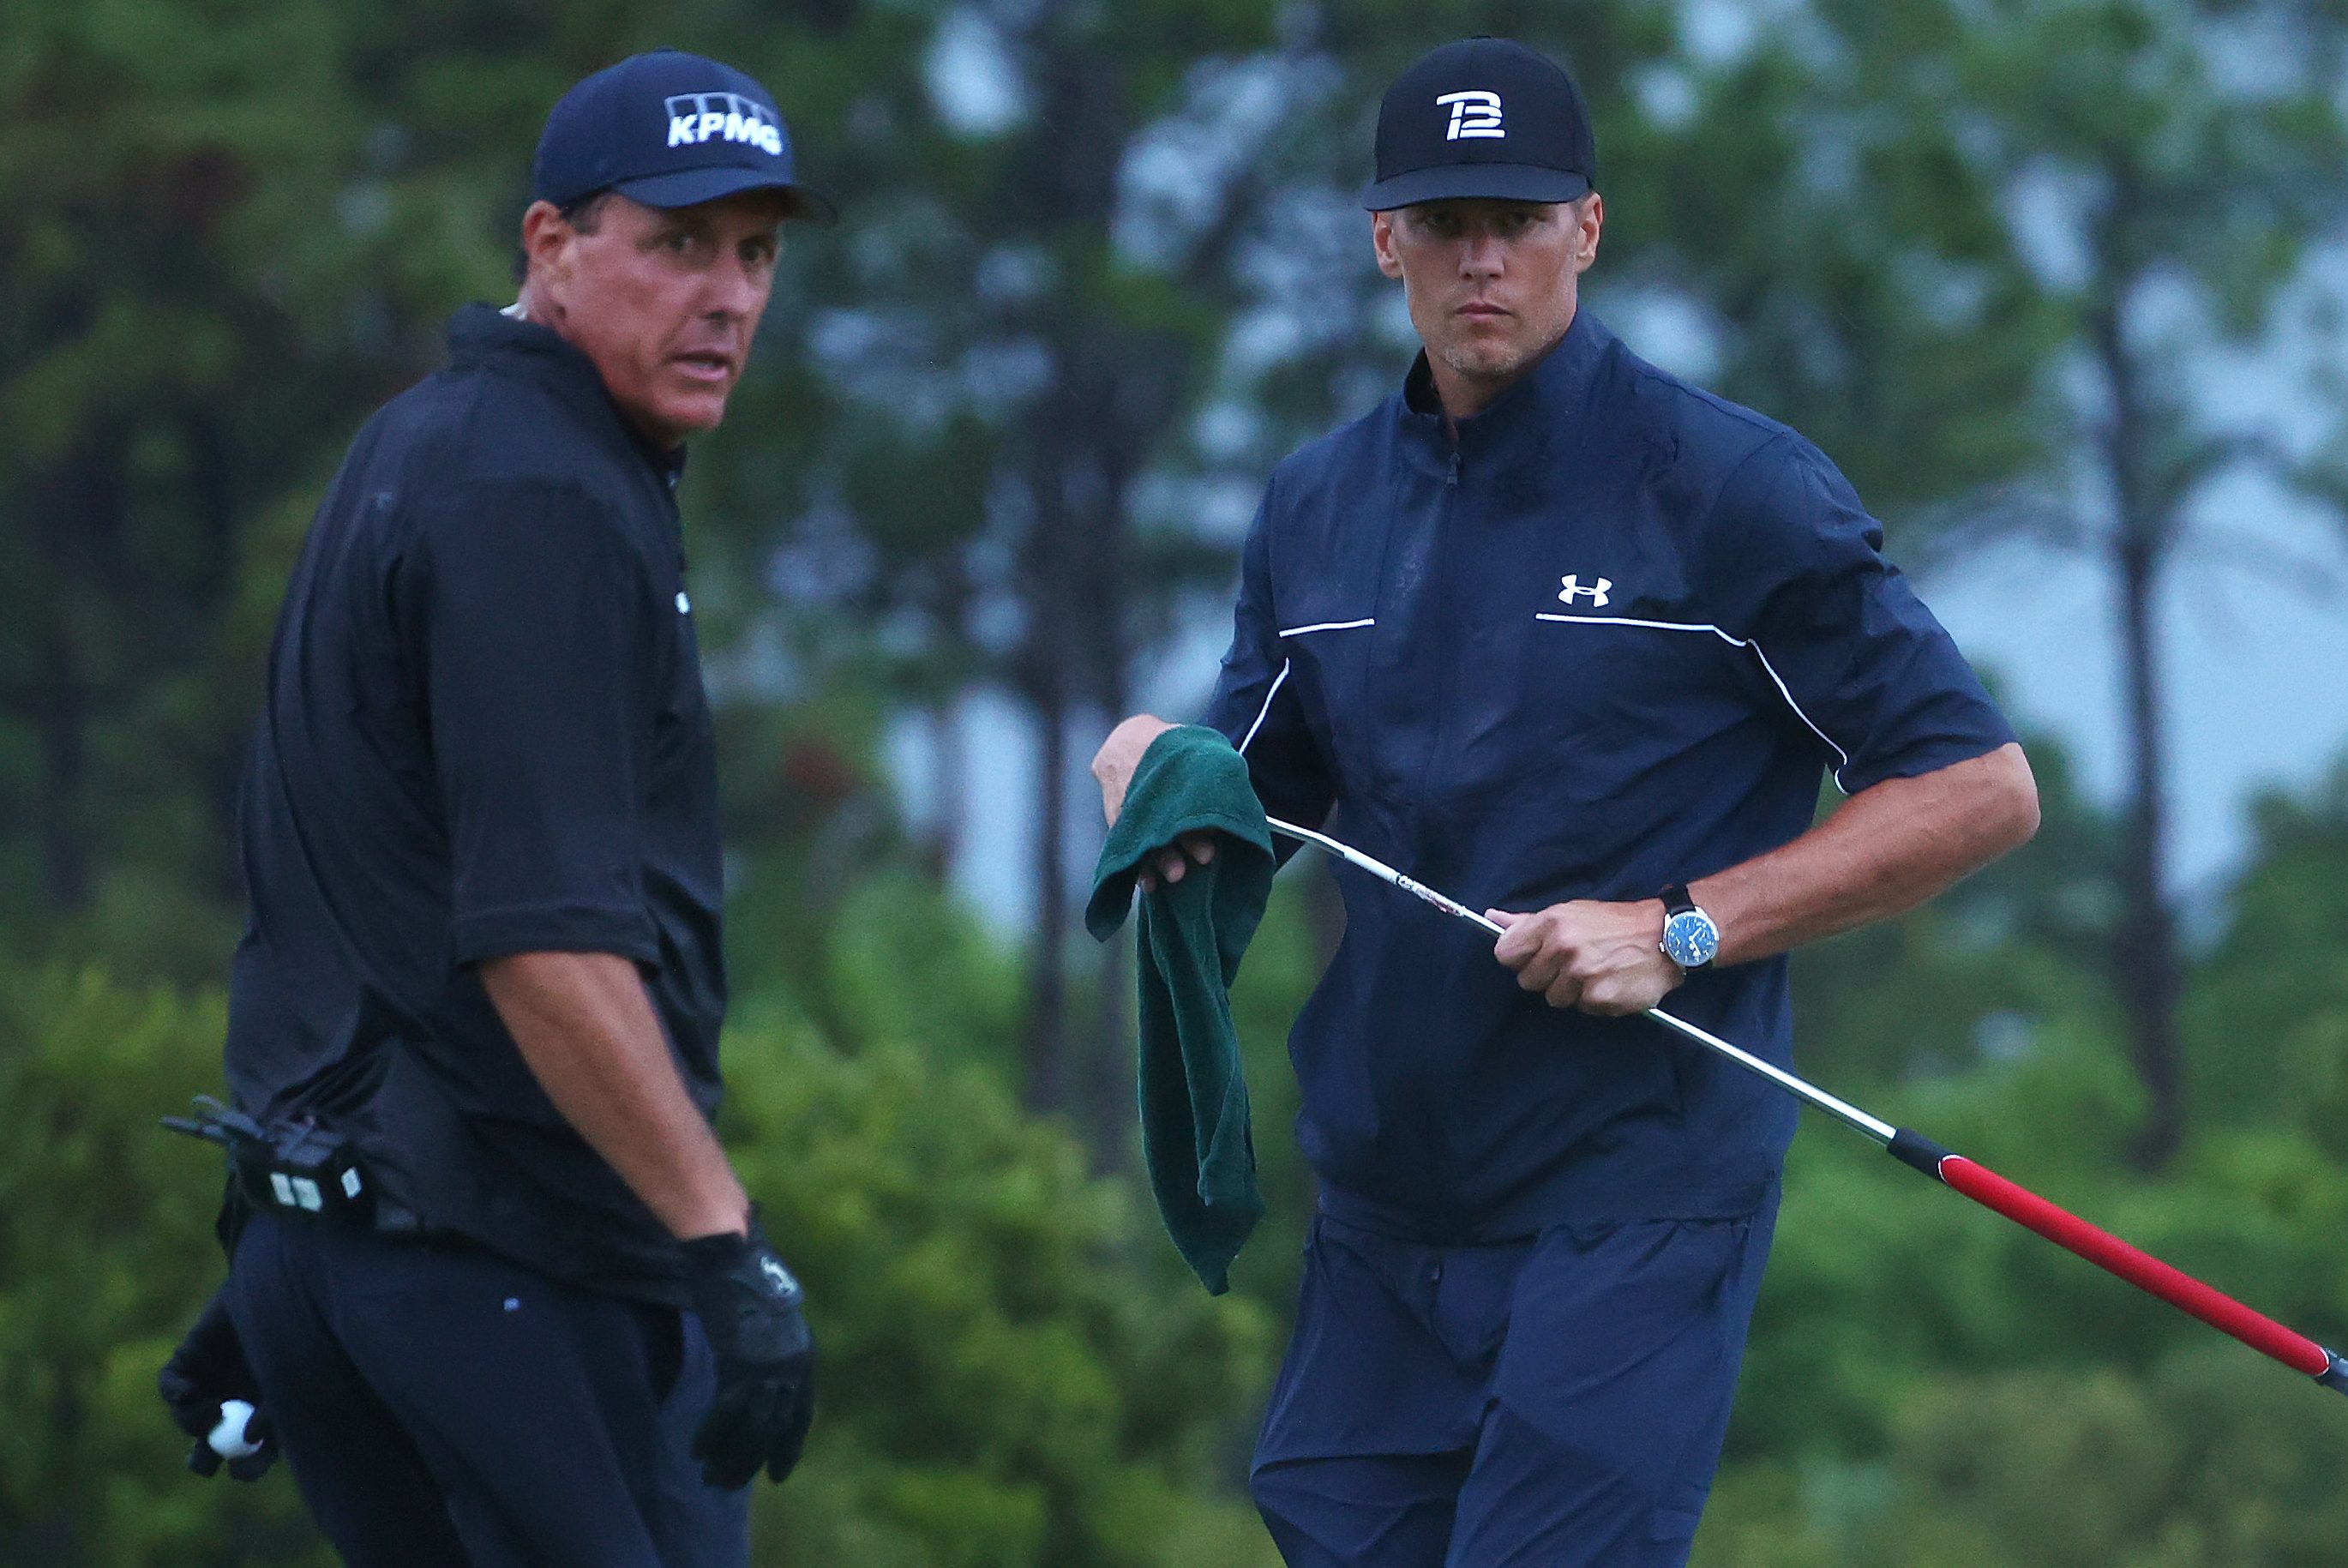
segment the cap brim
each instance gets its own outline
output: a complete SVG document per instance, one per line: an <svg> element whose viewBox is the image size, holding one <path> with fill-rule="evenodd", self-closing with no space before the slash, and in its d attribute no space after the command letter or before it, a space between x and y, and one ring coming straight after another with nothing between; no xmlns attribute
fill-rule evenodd
<svg viewBox="0 0 2348 1568"><path fill-rule="evenodd" d="M695 169L619 182L609 188L644 205L666 209L685 208L752 191L774 191L788 198L787 219L829 224L837 221L837 210L830 199L811 188L765 171L723 166Z"/></svg>
<svg viewBox="0 0 2348 1568"><path fill-rule="evenodd" d="M1592 189L1590 179L1580 173L1527 165L1493 162L1465 162L1410 170L1367 185L1361 193L1362 206L1374 212L1438 201L1473 199L1558 202L1576 201Z"/></svg>

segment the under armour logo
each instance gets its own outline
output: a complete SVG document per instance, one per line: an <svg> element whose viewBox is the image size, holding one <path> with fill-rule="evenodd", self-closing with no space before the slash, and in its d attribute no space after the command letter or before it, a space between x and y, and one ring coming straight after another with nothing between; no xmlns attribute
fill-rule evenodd
<svg viewBox="0 0 2348 1568"><path fill-rule="evenodd" d="M1498 93L1487 90L1468 90L1439 96L1435 102L1439 106L1449 105L1452 110L1446 137L1447 140L1478 138L1505 139L1501 98Z"/></svg>
<svg viewBox="0 0 2348 1568"><path fill-rule="evenodd" d="M788 1296L797 1294L798 1287L794 1278L779 1260L769 1254L758 1259L758 1266L770 1288L778 1295Z"/></svg>
<svg viewBox="0 0 2348 1568"><path fill-rule="evenodd" d="M1578 594L1589 594L1592 607L1604 607L1609 602L1610 592L1612 586L1612 580L1600 576L1593 586L1581 586L1578 581L1578 574L1567 574L1561 578L1561 591L1557 597L1570 607Z"/></svg>

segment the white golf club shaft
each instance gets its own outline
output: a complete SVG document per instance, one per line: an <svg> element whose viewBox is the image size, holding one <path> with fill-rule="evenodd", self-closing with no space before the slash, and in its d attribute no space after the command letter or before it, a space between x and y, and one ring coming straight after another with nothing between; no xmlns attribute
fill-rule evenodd
<svg viewBox="0 0 2348 1568"><path fill-rule="evenodd" d="M1645 1016L1763 1078L1888 1147L1898 1135L1898 1129L1733 1044L1659 1008L1648 1008ZM1350 863L1454 916L1470 923L1497 936L1507 929L1496 922L1369 855L1324 834L1272 818L1266 819L1272 830L1321 847Z"/></svg>

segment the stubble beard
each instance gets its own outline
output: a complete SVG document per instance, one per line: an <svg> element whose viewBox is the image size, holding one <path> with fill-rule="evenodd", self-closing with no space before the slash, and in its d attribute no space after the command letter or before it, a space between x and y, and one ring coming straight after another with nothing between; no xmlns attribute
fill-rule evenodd
<svg viewBox="0 0 2348 1568"><path fill-rule="evenodd" d="M1461 335L1445 345L1439 355L1447 367L1466 383L1510 385L1558 346L1565 335L1566 324L1545 320L1530 336L1513 335L1500 342Z"/></svg>
<svg viewBox="0 0 2348 1568"><path fill-rule="evenodd" d="M1536 352L1516 344L1483 344L1456 341L1444 347L1442 356L1447 367L1466 382L1476 383L1510 379L1537 356Z"/></svg>
<svg viewBox="0 0 2348 1568"><path fill-rule="evenodd" d="M1549 343L1478 343L1471 338L1444 345L1444 366L1466 383L1491 383L1495 380L1512 380L1548 351Z"/></svg>

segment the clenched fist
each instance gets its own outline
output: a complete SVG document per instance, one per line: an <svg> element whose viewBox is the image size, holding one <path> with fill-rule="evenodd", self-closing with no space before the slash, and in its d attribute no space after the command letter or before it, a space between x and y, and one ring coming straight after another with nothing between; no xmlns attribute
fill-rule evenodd
<svg viewBox="0 0 2348 1568"><path fill-rule="evenodd" d="M1486 916L1507 928L1494 947L1496 959L1516 973L1521 988L1543 995L1552 1006L1607 1016L1632 1016L1655 1006L1684 979L1684 973L1659 950L1665 909L1659 899L1623 903L1576 900L1529 913L1486 910Z"/></svg>

